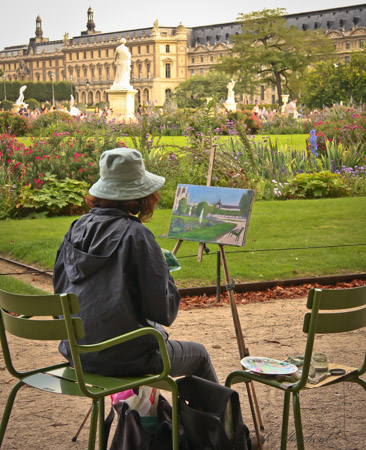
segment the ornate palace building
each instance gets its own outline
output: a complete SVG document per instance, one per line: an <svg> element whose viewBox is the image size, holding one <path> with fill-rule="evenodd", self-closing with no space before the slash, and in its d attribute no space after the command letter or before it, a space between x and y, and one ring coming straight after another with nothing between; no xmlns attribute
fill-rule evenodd
<svg viewBox="0 0 366 450"><path fill-rule="evenodd" d="M41 17L37 16L35 36L30 38L27 44L7 47L0 51L0 67L3 71L7 80L36 81L70 81L75 85L77 101L92 104L108 100L106 91L111 87L115 74L114 57L115 49L120 43L120 38L125 38L131 53L131 83L138 92L138 101L157 105L161 105L178 84L194 75L203 75L212 69L213 65L231 48L230 37L241 32L241 23L235 22L187 28L181 24L175 27L159 26L157 19L151 28L147 28L103 33L95 30L93 12L90 7L87 12L87 29L78 36L71 37L66 33L62 40L51 41L43 36ZM347 60L351 51L361 49L366 39L366 4L286 15L286 21L302 30L319 28L331 39L340 58ZM274 91L262 87L256 96L242 97L243 102L251 103L255 101L273 103L277 102Z"/></svg>

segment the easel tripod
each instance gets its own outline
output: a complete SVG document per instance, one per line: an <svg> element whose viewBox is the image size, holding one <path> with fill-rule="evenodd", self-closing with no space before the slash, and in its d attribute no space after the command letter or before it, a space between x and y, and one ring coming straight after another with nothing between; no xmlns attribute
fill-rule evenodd
<svg viewBox="0 0 366 450"><path fill-rule="evenodd" d="M220 252L225 276L226 288L228 292L229 299L238 347L239 351L240 359L249 356L249 351L245 344L239 317L235 301L234 290L234 286L229 272L224 245L219 244ZM251 381L247 383L245 383L250 407L256 434L259 449L262 449L260 430L264 430L264 428L255 391L254 385ZM211 147L210 157L207 180L207 186L211 186L216 147L217 146L213 145ZM199 247L197 260L201 263L205 244L200 242ZM183 241L183 240L178 240L172 252L175 256Z"/></svg>

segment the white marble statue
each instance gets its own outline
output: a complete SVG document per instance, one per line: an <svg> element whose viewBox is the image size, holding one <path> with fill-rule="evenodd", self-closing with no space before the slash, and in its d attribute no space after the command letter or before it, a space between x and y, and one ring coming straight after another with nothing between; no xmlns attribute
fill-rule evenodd
<svg viewBox="0 0 366 450"><path fill-rule="evenodd" d="M127 39L121 38L121 44L116 48L115 55L115 60L116 72L114 82L111 88L113 90L122 89L126 89L130 90L134 88L130 85L130 81L131 55L129 50L125 44Z"/></svg>
<svg viewBox="0 0 366 450"><path fill-rule="evenodd" d="M228 96L226 102L226 103L230 104L235 103L235 99L234 96L235 94L233 89L235 85L235 82L232 78L231 81L227 84L228 92Z"/></svg>
<svg viewBox="0 0 366 450"><path fill-rule="evenodd" d="M70 108L75 106L75 103L73 95L69 96L71 97L70 100Z"/></svg>
<svg viewBox="0 0 366 450"><path fill-rule="evenodd" d="M21 85L19 92L19 96L16 102L15 103L16 106L23 106L27 107L27 104L24 103L24 92L28 86L24 85L22 87Z"/></svg>

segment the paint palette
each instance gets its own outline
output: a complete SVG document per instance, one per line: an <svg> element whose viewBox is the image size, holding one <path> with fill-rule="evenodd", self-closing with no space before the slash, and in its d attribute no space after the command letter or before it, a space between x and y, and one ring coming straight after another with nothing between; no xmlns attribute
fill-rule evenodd
<svg viewBox="0 0 366 450"><path fill-rule="evenodd" d="M241 365L246 369L256 373L268 375L286 375L295 373L299 369L295 365L288 363L284 361L280 361L275 359L263 357L246 357L241 360Z"/></svg>

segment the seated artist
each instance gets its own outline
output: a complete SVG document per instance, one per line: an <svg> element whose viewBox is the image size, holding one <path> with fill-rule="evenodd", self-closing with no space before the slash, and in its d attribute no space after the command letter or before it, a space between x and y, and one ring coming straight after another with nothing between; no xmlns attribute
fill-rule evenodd
<svg viewBox="0 0 366 450"><path fill-rule="evenodd" d="M54 268L54 293L72 292L78 295L81 315L85 329L85 338L79 340L79 344L91 344L115 337L142 327L151 326L161 331L165 338L170 359L172 376L194 375L217 382L217 377L205 347L199 343L170 340L162 325L170 326L177 316L180 300L180 296L161 250L152 233L142 222L146 222L152 215L159 198L158 190L163 186L165 179L146 171L140 152L125 147L104 152L100 159L100 178L90 189L86 202L93 209L71 224L58 251ZM159 373L163 368L156 340L151 336L146 336L99 352L80 355L84 370L109 376L142 375L148 373ZM71 362L70 348L67 341L61 341L59 351Z"/></svg>

